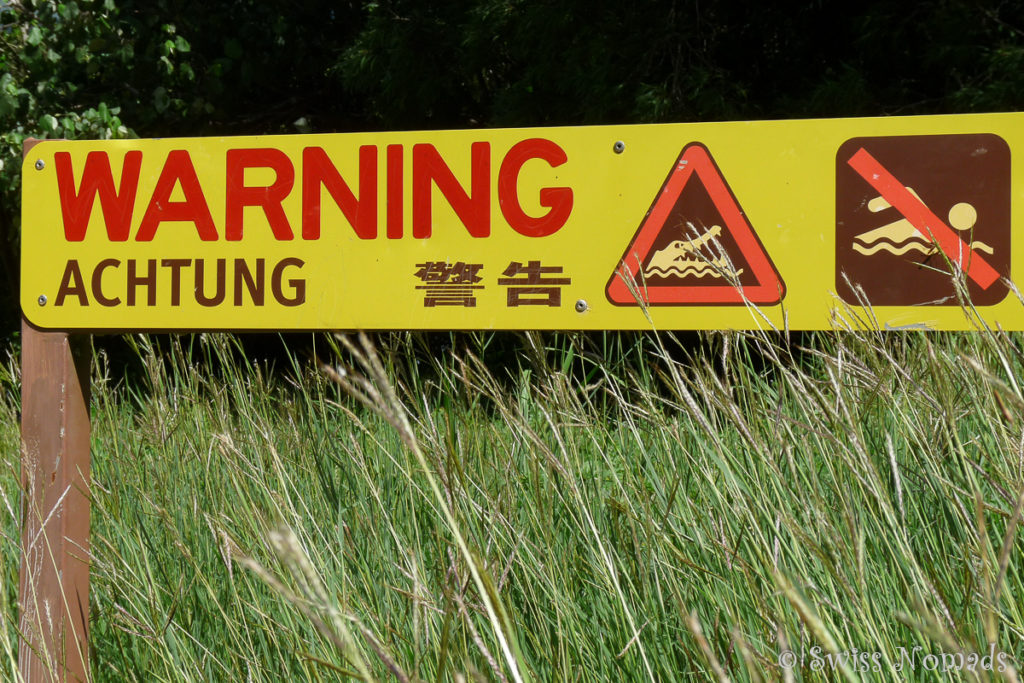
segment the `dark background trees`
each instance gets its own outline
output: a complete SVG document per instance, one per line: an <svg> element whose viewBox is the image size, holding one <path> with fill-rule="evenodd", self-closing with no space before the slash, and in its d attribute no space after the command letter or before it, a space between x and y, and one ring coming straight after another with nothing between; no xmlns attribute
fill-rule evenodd
<svg viewBox="0 0 1024 683"><path fill-rule="evenodd" d="M14 330L17 316L20 156L24 137L144 137L398 129L627 123L763 118L852 116L1016 110L1024 96L1024 3L984 0L829 2L818 0L754 3L718 1L596 2L533 2L505 0L352 2L261 0L80 0L0 0L0 252L6 285L0 306L4 330Z"/></svg>

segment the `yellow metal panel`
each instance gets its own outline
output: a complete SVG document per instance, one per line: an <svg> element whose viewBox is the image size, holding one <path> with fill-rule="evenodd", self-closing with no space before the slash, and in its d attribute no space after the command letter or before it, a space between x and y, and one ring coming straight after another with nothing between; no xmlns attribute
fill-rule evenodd
<svg viewBox="0 0 1024 683"><path fill-rule="evenodd" d="M1024 114L990 114L923 117L117 141L45 141L32 149L23 168L22 308L33 325L62 329L720 329L827 329L870 319L880 326L967 329L976 326L957 303L954 279L977 304L974 311L986 324L1024 330L1024 308L1007 281L1017 281L1024 263L1020 211ZM311 214L315 197L320 205L319 237L313 238ZM856 305L858 295L879 303L868 311Z"/></svg>

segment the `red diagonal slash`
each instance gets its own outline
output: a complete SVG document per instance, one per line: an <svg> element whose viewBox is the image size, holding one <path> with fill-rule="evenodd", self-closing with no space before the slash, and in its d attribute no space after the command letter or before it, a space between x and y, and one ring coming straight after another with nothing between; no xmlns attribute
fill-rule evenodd
<svg viewBox="0 0 1024 683"><path fill-rule="evenodd" d="M923 235L932 239L951 261L955 263L973 280L985 290L1001 277L998 272L958 237L956 233L875 159L866 149L860 148L848 161L849 165L883 197L890 205L894 207Z"/></svg>

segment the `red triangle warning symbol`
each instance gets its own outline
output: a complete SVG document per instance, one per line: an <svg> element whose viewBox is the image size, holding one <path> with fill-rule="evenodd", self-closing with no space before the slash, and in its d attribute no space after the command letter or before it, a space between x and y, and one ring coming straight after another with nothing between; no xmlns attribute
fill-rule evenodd
<svg viewBox="0 0 1024 683"><path fill-rule="evenodd" d="M715 305L745 304L772 305L779 303L785 294L785 285L706 147L696 142L685 147L608 282L605 296L615 305Z"/></svg>

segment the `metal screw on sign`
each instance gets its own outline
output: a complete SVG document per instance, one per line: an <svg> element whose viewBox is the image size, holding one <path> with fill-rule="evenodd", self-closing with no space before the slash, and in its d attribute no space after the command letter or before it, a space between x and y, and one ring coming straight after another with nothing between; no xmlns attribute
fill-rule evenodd
<svg viewBox="0 0 1024 683"><path fill-rule="evenodd" d="M39 305L41 306L45 306L46 304L48 299L47 299L46 295L39 295L39 296L37 300Z"/></svg>
<svg viewBox="0 0 1024 683"><path fill-rule="evenodd" d="M575 304L575 309L578 313L582 313L588 310L588 305L586 301L580 298Z"/></svg>
<svg viewBox="0 0 1024 683"><path fill-rule="evenodd" d="M622 140L614 142L613 149L616 154L621 154L625 148L625 144Z"/></svg>
<svg viewBox="0 0 1024 683"><path fill-rule="evenodd" d="M41 159L40 159L35 162L34 166L36 170L43 170L45 167L45 162Z"/></svg>

